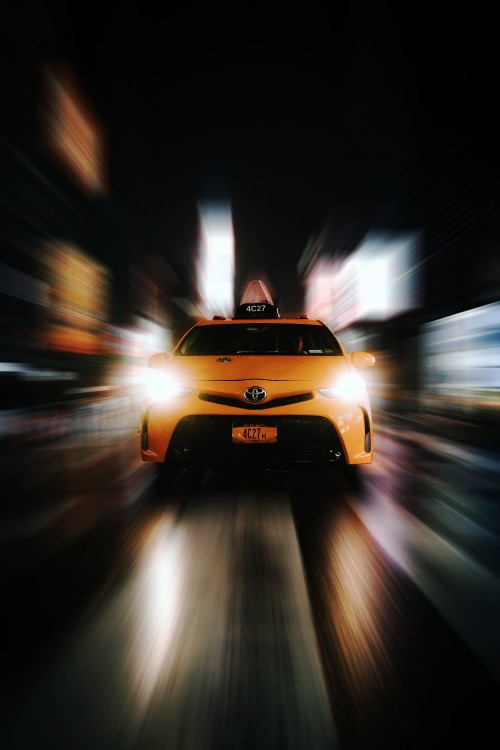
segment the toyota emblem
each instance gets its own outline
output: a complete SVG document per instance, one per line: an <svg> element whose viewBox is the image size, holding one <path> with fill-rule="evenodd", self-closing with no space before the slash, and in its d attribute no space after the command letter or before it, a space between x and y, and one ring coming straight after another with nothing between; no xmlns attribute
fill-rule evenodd
<svg viewBox="0 0 500 750"><path fill-rule="evenodd" d="M248 401L252 403L259 403L265 400L267 396L267 392L264 388L257 386L251 386L245 390L244 394L244 398Z"/></svg>

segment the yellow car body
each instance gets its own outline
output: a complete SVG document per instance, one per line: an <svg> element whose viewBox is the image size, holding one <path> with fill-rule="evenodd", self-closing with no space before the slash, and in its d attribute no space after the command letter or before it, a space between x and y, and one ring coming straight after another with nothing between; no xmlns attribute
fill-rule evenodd
<svg viewBox="0 0 500 750"><path fill-rule="evenodd" d="M373 430L369 396L357 370L374 364L374 357L366 352L347 353L327 326L318 320L273 317L247 307L249 317L238 316L233 319L201 320L182 337L172 354L161 353L149 358L150 373L156 380L157 390L147 399L142 415L140 429L140 448L143 461L212 467L233 466L242 463L270 468L314 465L338 467L371 463L373 455ZM298 335L309 344L301 352L295 348Z"/></svg>

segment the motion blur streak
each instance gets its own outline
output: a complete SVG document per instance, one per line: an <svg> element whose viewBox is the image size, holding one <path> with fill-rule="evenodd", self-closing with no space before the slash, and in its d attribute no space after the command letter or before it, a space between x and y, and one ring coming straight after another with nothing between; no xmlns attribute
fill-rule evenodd
<svg viewBox="0 0 500 750"><path fill-rule="evenodd" d="M332 710L338 730L342 748L423 748L422 737L426 732L426 718L418 715L422 705L412 705L411 693L414 685L420 683L419 666L413 652L420 638L413 617L418 610L410 611L406 583L394 572L360 520L342 500L350 495L337 479L327 474L320 479L313 514L302 494L305 490L291 487L297 528L304 557L311 597L321 602L316 621L330 692Z"/></svg>
<svg viewBox="0 0 500 750"><path fill-rule="evenodd" d="M422 381L422 406L428 410L438 408L456 409L468 416L475 412L485 414L485 410L493 410L494 414L500 407L500 303L492 303L439 319L423 326L421 336L423 356Z"/></svg>
<svg viewBox="0 0 500 750"><path fill-rule="evenodd" d="M457 543L447 559L439 556L445 545L431 529L435 521L430 516L427 525L415 519L419 504L414 497L414 464L404 462L408 457L395 442L379 435L377 462L364 472L359 492L345 486L327 471L318 482L313 511L308 500L311 491L308 478L302 487L290 483L291 497L312 601L322 602L315 612L319 640L330 691L332 710L342 747L355 749L398 748L486 747L485 740L495 723L500 686L486 669L498 662L498 579L485 569L480 592L473 592L462 574L478 572L471 558L462 560ZM474 638L459 638L467 628ZM415 550L425 533L427 542ZM426 493L419 499L422 504L430 496ZM438 543L437 554L433 548L434 538ZM488 592L496 601L488 601Z"/></svg>
<svg viewBox="0 0 500 750"><path fill-rule="evenodd" d="M136 633L130 652L129 660L132 670L131 680L135 687L132 692L136 695L139 706L143 710L147 707L159 680L166 668L166 660L171 653L170 649L182 611L184 584L184 564L182 540L178 531L172 529L172 522L170 518L160 519L149 531L151 536L144 540L144 549L138 551L136 570L132 584L134 592L130 608L130 616L134 619Z"/></svg>
<svg viewBox="0 0 500 750"><path fill-rule="evenodd" d="M347 258L330 256L325 252L328 243L324 237L311 243L303 255L302 264L308 270L304 275L307 310L311 317L317 317L325 321L337 332L358 322L362 324L373 320L379 323L419 307L422 291L420 281L420 267L421 239L420 232L402 233L371 230Z"/></svg>
<svg viewBox="0 0 500 750"><path fill-rule="evenodd" d="M186 750L230 748L302 749L329 750L337 746L300 557L287 498L280 493L261 489L250 492L223 491L215 494L203 489L185 501L182 510L149 511L128 541L129 575L116 577L99 598L99 606L85 614L66 640L51 652L52 661L24 693L22 706L9 718L8 747L36 745L40 747L137 748L171 747Z"/></svg>
<svg viewBox="0 0 500 750"><path fill-rule="evenodd" d="M210 318L215 314L221 314L228 317L232 316L234 305L234 238L230 203L218 202L199 204L199 236L197 278L198 293L201 301L200 306L204 317Z"/></svg>
<svg viewBox="0 0 500 750"><path fill-rule="evenodd" d="M370 503L352 497L351 504L377 541L394 562L407 573L480 658L496 679L500 679L500 562L498 556L500 528L496 503L500 468L496 459L476 446L459 444L441 437L437 439L408 430L400 433L398 445L379 434L378 472L370 490ZM452 421L446 424L452 433ZM455 422L457 434L461 423Z"/></svg>
<svg viewBox="0 0 500 750"><path fill-rule="evenodd" d="M331 610L342 657L355 688L369 694L377 689L377 677L381 672L376 663L384 657L383 634L380 627L380 612L384 612L384 584L373 561L367 553L366 546L356 527L355 519L343 515L330 538L328 575L331 582ZM360 699L360 711L364 707Z"/></svg>

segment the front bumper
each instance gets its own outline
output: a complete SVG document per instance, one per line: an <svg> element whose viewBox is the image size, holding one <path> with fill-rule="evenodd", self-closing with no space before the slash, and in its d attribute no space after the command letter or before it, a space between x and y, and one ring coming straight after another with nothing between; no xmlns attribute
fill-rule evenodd
<svg viewBox="0 0 500 750"><path fill-rule="evenodd" d="M371 463L373 454L371 417L368 404L355 404L342 399L328 399L320 396L306 401L272 408L251 410L213 403L191 396L171 404L152 404L144 410L141 425L141 456L144 461L162 462L166 460L182 464L214 465L225 463L252 463L271 467L295 464L318 464L322 465ZM243 424L277 425L278 439L276 443L258 445L232 443L232 425Z"/></svg>
<svg viewBox="0 0 500 750"><path fill-rule="evenodd" d="M300 463L316 463L320 464L339 463L345 461L344 451L340 440L330 421L322 417L260 417L256 419L245 419L223 416L214 416L203 415L186 417L181 420L174 431L169 447L167 457L169 461L185 463L210 464L227 463L264 464L270 466L281 466ZM231 438L232 426L247 423L277 426L278 438L277 443L261 444L248 444L234 443Z"/></svg>

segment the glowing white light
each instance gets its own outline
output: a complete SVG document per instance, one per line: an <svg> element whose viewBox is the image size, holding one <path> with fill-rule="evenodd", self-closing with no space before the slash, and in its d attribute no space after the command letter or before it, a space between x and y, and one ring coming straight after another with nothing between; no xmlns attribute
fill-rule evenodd
<svg viewBox="0 0 500 750"><path fill-rule="evenodd" d="M358 316L362 319L384 319L414 308L418 303L418 264L417 257L420 239L418 233L374 232L369 233L354 254L356 261L359 305Z"/></svg>
<svg viewBox="0 0 500 750"><path fill-rule="evenodd" d="M355 401L363 397L366 391L366 385L362 377L355 373L347 373L342 376L339 379L331 388L319 389L320 393L328 398L342 398Z"/></svg>
<svg viewBox="0 0 500 750"><path fill-rule="evenodd" d="M382 257L358 262L358 281L359 309L360 317L369 316L375 316L379 314L384 317L391 312L391 259L387 257Z"/></svg>
<svg viewBox="0 0 500 750"><path fill-rule="evenodd" d="M234 307L234 238L230 208L225 204L211 204L201 206L199 211L200 219L199 259L198 272L198 286L201 299L201 308L204 315L210 317L215 314L231 315Z"/></svg>
<svg viewBox="0 0 500 750"><path fill-rule="evenodd" d="M480 405L498 408L500 401L500 302L491 304L468 310L429 323L424 326L421 338L422 354L422 380L421 389L424 406L427 398L432 398L438 396L442 407L447 405L466 409L474 405Z"/></svg>
<svg viewBox="0 0 500 750"><path fill-rule="evenodd" d="M149 398L155 402L161 402L173 399L179 396L184 390L179 382L167 372L160 370L148 370L147 375L147 390Z"/></svg>
<svg viewBox="0 0 500 750"><path fill-rule="evenodd" d="M306 285L306 298L309 314L330 323L335 330L342 330L358 320L383 320L417 307L419 303L419 269L418 254L420 239L419 233L370 232L359 246L344 260L319 257L309 270Z"/></svg>
<svg viewBox="0 0 500 750"><path fill-rule="evenodd" d="M139 557L134 589L134 597L131 602L131 613L135 627L135 634L130 651L129 660L137 699L142 707L148 704L162 675L167 668L171 644L175 637L183 604L183 588L184 570L183 549L179 535L171 527L168 521L162 521L149 532L145 546Z"/></svg>
<svg viewBox="0 0 500 750"><path fill-rule="evenodd" d="M334 318L336 281L338 273L338 264L324 259L320 259L311 271L307 280L305 296L305 308L310 317L317 318L328 322Z"/></svg>

